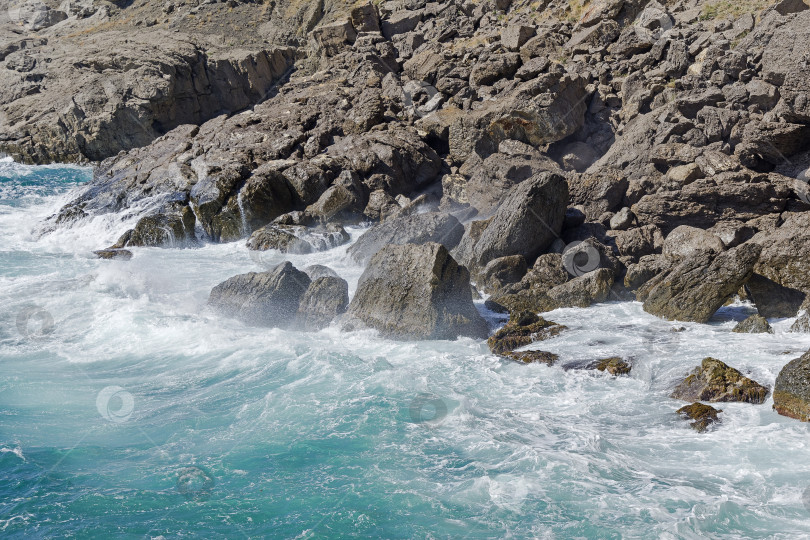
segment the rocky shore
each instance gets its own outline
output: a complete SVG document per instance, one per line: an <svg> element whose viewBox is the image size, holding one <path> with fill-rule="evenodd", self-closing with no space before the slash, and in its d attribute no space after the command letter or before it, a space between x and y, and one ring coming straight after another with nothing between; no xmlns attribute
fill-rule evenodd
<svg viewBox="0 0 810 540"><path fill-rule="evenodd" d="M792 331L809 333L810 226L810 6L799 0L732 4L708 0L611 0L530 2L525 0L256 3L238 0L111 3L101 0L67 0L61 4L15 0L0 26L0 151L26 163L93 162L95 178L40 228L41 235L108 213L137 223L110 246L99 245L99 257L127 259L138 246L185 248L205 242L245 242L249 250L307 254L347 243L345 227L365 222L370 228L348 249L350 258L366 269L351 299L346 281L326 269L307 271L286 263L266 271L235 276L212 289L209 305L250 325L318 330L335 323L347 329L370 327L393 339L488 338L492 352L516 361L555 364L554 353L521 349L566 329L537 315L559 308L585 308L599 302L638 300L647 312L666 320L708 323L722 305L737 297L751 301L758 313L734 332L772 332L767 319L799 316ZM674 389L673 397L690 401L742 401L759 405L772 393L776 412L803 420L810 418L810 381L807 355L789 363L771 391L712 357ZM680 410L702 431L718 421L716 410L697 405ZM502 329L489 328L473 301L483 296L487 309L511 317ZM628 374L632 361L596 358L591 367L615 375Z"/></svg>

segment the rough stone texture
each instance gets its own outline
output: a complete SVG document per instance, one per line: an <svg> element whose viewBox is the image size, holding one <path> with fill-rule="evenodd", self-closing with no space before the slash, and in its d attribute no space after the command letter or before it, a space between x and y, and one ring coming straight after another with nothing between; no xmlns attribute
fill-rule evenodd
<svg viewBox="0 0 810 540"><path fill-rule="evenodd" d="M182 124L199 124L221 113L239 111L264 99L279 80L292 66L295 59L293 49L268 49L257 51L217 49L206 51L189 36L162 31L145 32L111 32L86 36L78 43L44 41L36 47L28 47L26 54L37 61L36 76L11 70L0 70L0 114L6 119L0 126L0 150L27 162L44 162L98 160L144 145Z"/></svg>
<svg viewBox="0 0 810 540"><path fill-rule="evenodd" d="M773 334L774 332L767 320L765 318L758 315L752 315L739 323L731 330L736 333L769 333Z"/></svg>
<svg viewBox="0 0 810 540"><path fill-rule="evenodd" d="M697 402L680 408L677 413L688 419L695 421L690 423L690 427L701 433L707 431L712 424L720 422L718 415L722 410L716 409L710 406Z"/></svg>
<svg viewBox="0 0 810 540"><path fill-rule="evenodd" d="M236 318L251 326L286 327L294 322L301 298L310 286L311 280L304 272L298 271L290 262L284 262L268 272L240 274L231 278L213 288L209 297L208 304L216 310L227 316Z"/></svg>
<svg viewBox="0 0 810 540"><path fill-rule="evenodd" d="M744 376L737 370L714 358L705 358L702 362L701 366L696 369L673 389L672 398L688 401L729 402L742 402L759 404L764 402L769 393L767 388Z"/></svg>
<svg viewBox="0 0 810 540"><path fill-rule="evenodd" d="M602 268L575 278L565 283L552 288L547 293L555 308L570 307L588 307L593 304L607 300L614 281L614 274L612 270L606 268Z"/></svg>
<svg viewBox="0 0 810 540"><path fill-rule="evenodd" d="M684 259L693 257L703 253L716 254L723 252L725 247L720 238L710 232L694 227L683 225L676 228L666 236L663 246L663 254L676 259Z"/></svg>
<svg viewBox="0 0 810 540"><path fill-rule="evenodd" d="M773 394L773 408L781 415L797 419L805 422L810 421L810 352L791 361L782 368L775 382Z"/></svg>
<svg viewBox="0 0 810 540"><path fill-rule="evenodd" d="M551 366L555 364L560 357L556 354L544 351L538 351L531 350L527 351L513 351L504 353L502 356L523 363L542 363Z"/></svg>
<svg viewBox="0 0 810 540"><path fill-rule="evenodd" d="M519 254L511 256L503 257L490 261L478 275L476 279L476 285L485 292L490 293L497 291L507 285L519 282L524 277L528 270L525 258Z"/></svg>
<svg viewBox="0 0 810 540"><path fill-rule="evenodd" d="M540 255L530 271L518 282L504 287L492 295L486 306L497 311L519 312L524 311L538 312L553 309L546 293L554 287L566 283L570 276L562 265L562 258L558 253Z"/></svg>
<svg viewBox="0 0 810 540"><path fill-rule="evenodd" d="M320 251L324 251L345 244L350 238L347 232L342 227L331 224L319 229L313 229L299 225L285 225L272 223L253 232L247 242L247 247L252 250L264 251L270 249L275 249L283 253L290 253L305 254Z"/></svg>
<svg viewBox="0 0 810 540"><path fill-rule="evenodd" d="M631 364L625 361L620 357L611 357L609 358L601 359L593 366L599 371L605 371L615 376L630 374L632 368Z"/></svg>
<svg viewBox="0 0 810 540"><path fill-rule="evenodd" d="M510 316L509 322L490 337L487 342L491 351L497 354L506 353L535 342L554 337L564 330L565 326L544 319L531 312L524 311L522 312L513 312Z"/></svg>
<svg viewBox="0 0 810 540"><path fill-rule="evenodd" d="M657 316L667 319L699 322L704 323L734 294L744 285L751 276L760 251L759 245L745 244L714 257L709 254L702 254L683 261L664 274L646 284L647 291L643 306L644 310Z"/></svg>
<svg viewBox="0 0 810 540"><path fill-rule="evenodd" d="M98 258L110 260L130 260L133 256L132 252L128 250L122 249L106 249L102 250L97 250L93 252Z"/></svg>
<svg viewBox="0 0 810 540"><path fill-rule="evenodd" d="M551 173L544 173L514 187L476 241L467 235L462 241L458 251L461 261L472 268L483 268L490 261L504 256L521 255L528 260L534 260L558 236L562 226L568 199L567 185L563 176Z"/></svg>
<svg viewBox="0 0 810 540"><path fill-rule="evenodd" d="M374 255L360 278L356 293L350 304L348 316L380 331L384 336L396 339L453 339L459 336L484 337L488 334L487 324L477 311L472 301L468 270L456 263L444 246L436 243L427 243L420 245L388 245Z"/></svg>
<svg viewBox="0 0 810 540"><path fill-rule="evenodd" d="M429 242L440 243L449 250L457 246L464 233L464 228L456 218L449 214L437 212L410 214L390 218L367 231L349 248L348 253L358 264L366 264L380 249L389 244L423 244Z"/></svg>
<svg viewBox="0 0 810 540"><path fill-rule="evenodd" d="M296 324L301 326L306 330L319 330L327 326L340 315L346 312L349 302L348 285L346 281L338 277L325 276L313 280L301 298L299 303Z"/></svg>

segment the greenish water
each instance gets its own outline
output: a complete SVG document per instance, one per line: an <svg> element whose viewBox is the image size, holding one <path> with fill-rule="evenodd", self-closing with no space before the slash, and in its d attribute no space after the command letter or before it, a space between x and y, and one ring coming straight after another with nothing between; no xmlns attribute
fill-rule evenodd
<svg viewBox="0 0 810 540"><path fill-rule="evenodd" d="M673 412L683 404L667 398L672 385L705 356L717 356L769 386L784 363L810 348L810 337L786 332L791 321L774 321L776 335L746 336L729 331L749 307L727 307L711 325L686 325L686 332L670 333L671 325L645 314L637 303L605 304L586 310L560 310L548 316L571 329L543 346L561 356L561 366L520 365L494 358L483 343L470 340L405 343L382 340L372 332L340 333L335 327L313 334L245 327L205 309L209 288L233 274L259 269L241 242L186 250L143 248L129 262L96 260L89 251L111 244L123 227L114 216L39 237L41 220L55 211L70 189L90 177L87 170L63 167L28 167L0 161L0 476L0 535L4 538L732 538L798 538L810 536L810 513L801 500L810 480L810 439L806 425L774 414L770 400L764 405L723 404L723 425L707 434L696 434ZM633 357L633 375L623 378L563 367L579 361L614 355ZM345 246L322 254L290 257L298 267L316 263L332 266L354 287L361 271L345 257ZM271 253L267 265L283 259Z"/></svg>

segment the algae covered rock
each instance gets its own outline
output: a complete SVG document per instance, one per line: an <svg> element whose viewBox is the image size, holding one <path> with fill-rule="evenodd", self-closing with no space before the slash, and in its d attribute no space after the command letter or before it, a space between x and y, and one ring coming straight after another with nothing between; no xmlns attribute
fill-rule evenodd
<svg viewBox="0 0 810 540"><path fill-rule="evenodd" d="M601 359L593 366L600 371L605 371L615 376L628 374L631 372L632 366L620 357L611 357L609 358Z"/></svg>
<svg viewBox="0 0 810 540"><path fill-rule="evenodd" d="M551 366L555 364L560 357L552 352L533 350L528 351L513 351L504 353L502 356L523 363L543 363L549 366Z"/></svg>
<svg viewBox="0 0 810 540"><path fill-rule="evenodd" d="M773 398L774 402L773 407L779 414L806 422L810 420L810 351L791 361L783 367L776 379L774 387Z"/></svg>
<svg viewBox="0 0 810 540"><path fill-rule="evenodd" d="M764 402L769 392L767 388L745 376L739 371L714 358L708 357L702 361L701 366L696 368L672 392L671 397L687 401L730 402L744 402L756 404L760 404Z"/></svg>
<svg viewBox="0 0 810 540"><path fill-rule="evenodd" d="M718 414L723 411L701 403L697 402L680 408L676 412L688 419L695 420L689 424L694 429L699 432L705 432L711 424L719 422Z"/></svg>
<svg viewBox="0 0 810 540"><path fill-rule="evenodd" d="M753 315L737 324L732 331L736 333L769 333L773 334L774 332L767 320L763 317L758 315Z"/></svg>
<svg viewBox="0 0 810 540"><path fill-rule="evenodd" d="M531 312L513 312L508 323L489 338L487 342L492 352L498 354L514 351L516 349L534 342L551 338L563 331L566 327L545 319Z"/></svg>

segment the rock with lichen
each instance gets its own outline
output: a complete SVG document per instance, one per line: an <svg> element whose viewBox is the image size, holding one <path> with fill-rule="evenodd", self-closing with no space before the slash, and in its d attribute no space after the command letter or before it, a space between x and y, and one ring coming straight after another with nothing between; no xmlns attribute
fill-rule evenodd
<svg viewBox="0 0 810 540"><path fill-rule="evenodd" d="M718 415L722 410L716 409L710 406L697 402L680 408L676 412L688 419L695 420L689 424L694 429L699 432L705 432L712 424L720 422Z"/></svg>
<svg viewBox="0 0 810 540"><path fill-rule="evenodd" d="M620 357L611 357L609 358L601 359L594 364L594 368L600 371L606 372L616 376L629 374L632 368L631 364L625 361Z"/></svg>
<svg viewBox="0 0 810 540"><path fill-rule="evenodd" d="M702 361L701 366L696 368L680 383L676 387L670 397L687 401L730 402L744 402L756 404L760 404L764 402L769 393L769 389L746 377L739 371L714 358L708 357Z"/></svg>
<svg viewBox="0 0 810 540"><path fill-rule="evenodd" d="M535 342L551 338L556 336L567 327L545 319L531 312L518 312L512 314L508 323L489 338L487 342L492 352L498 354L509 352Z"/></svg>

